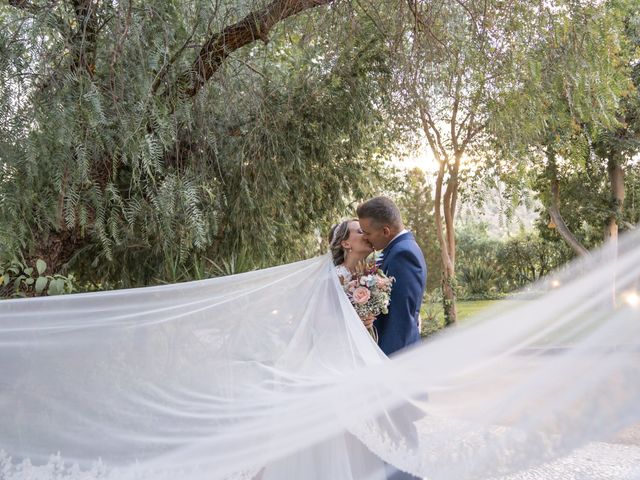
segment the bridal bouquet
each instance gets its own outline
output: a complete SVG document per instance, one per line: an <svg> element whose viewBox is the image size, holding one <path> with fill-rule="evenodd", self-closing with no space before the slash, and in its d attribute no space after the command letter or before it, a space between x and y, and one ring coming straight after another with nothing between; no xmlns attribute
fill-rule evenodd
<svg viewBox="0 0 640 480"><path fill-rule="evenodd" d="M390 300L391 289L394 278L386 276L382 270L373 262L363 264L344 287L345 291L350 301L360 318L364 319L388 313L388 307ZM370 326L369 331L376 343L378 339L377 332L374 326Z"/></svg>

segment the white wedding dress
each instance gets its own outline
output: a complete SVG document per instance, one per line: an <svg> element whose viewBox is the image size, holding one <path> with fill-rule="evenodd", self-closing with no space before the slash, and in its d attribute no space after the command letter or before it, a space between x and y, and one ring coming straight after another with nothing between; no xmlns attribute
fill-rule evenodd
<svg viewBox="0 0 640 480"><path fill-rule="evenodd" d="M342 280L342 284L350 281L352 277L351 273L347 267L343 265L339 265L335 267L337 276Z"/></svg>
<svg viewBox="0 0 640 480"><path fill-rule="evenodd" d="M149 288L0 302L0 480L53 479L248 479L361 480L386 478L385 462L419 477L442 480L514 478L594 442L614 442L636 428L640 419L640 316L633 295L640 278L639 234L622 242L616 259L606 250L533 287L530 294L459 328L449 330L422 345L388 360L373 342L343 292L329 256L229 277ZM561 469L558 479L578 478ZM622 478L636 478L632 468Z"/></svg>

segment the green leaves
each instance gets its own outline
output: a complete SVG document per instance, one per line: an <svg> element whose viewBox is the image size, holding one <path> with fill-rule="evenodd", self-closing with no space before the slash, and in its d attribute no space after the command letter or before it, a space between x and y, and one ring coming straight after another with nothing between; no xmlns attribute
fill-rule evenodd
<svg viewBox="0 0 640 480"><path fill-rule="evenodd" d="M43 275L47 268L46 262L41 259L35 259L36 268L28 267L22 263L17 261L13 261L7 265L0 264L0 298L9 296L20 297L44 295L55 295L63 293L66 291L71 292L74 288L72 278L57 274L51 276Z"/></svg>
<svg viewBox="0 0 640 480"><path fill-rule="evenodd" d="M352 214L353 203L384 188L388 181L381 165L393 147L392 134L383 114L391 102L389 58L385 41L369 14L349 3L337 6L338 15L327 15L326 9L311 10L279 24L271 31L268 45L257 44L235 51L194 99L181 98L172 88L193 63L203 39L262 5L258 2L212 4L199 0L189 3L152 0L134 11L111 3L98 3L93 13L102 20L94 45L79 45L72 10L58 11L63 31L37 16L26 22L0 20L0 44L10 51L0 59L0 159L0 243L0 263L44 252L47 265L29 265L30 274L19 268L8 277L25 295L58 293L71 287L56 280L58 272L71 272L85 282L107 286L128 286L216 273L203 259L211 258L220 263L243 251L243 268L286 261L322 253L318 238L339 217ZM90 69L76 67L74 49L84 50ZM159 72L163 72L157 92L151 90Z"/></svg>
<svg viewBox="0 0 640 480"><path fill-rule="evenodd" d="M51 280L51 281L48 288L48 294L51 295L56 295L60 294L64 292L65 282L66 281L62 278L55 278Z"/></svg>
<svg viewBox="0 0 640 480"><path fill-rule="evenodd" d="M572 145L585 126L589 126L590 130L616 128L620 125L616 115L620 100L629 87L629 78L622 48L622 35L623 23L615 12L616 8L607 3L596 5L566 3L563 9L546 13L539 19L546 24L531 41L522 44L523 69L515 79L514 88L497 98L490 125L498 149L504 151L504 146L539 146L553 142L556 150L572 150Z"/></svg>
<svg viewBox="0 0 640 480"><path fill-rule="evenodd" d="M42 294L48 283L48 279L45 277L38 277L35 282L35 292L38 294Z"/></svg>
<svg viewBox="0 0 640 480"><path fill-rule="evenodd" d="M46 269L46 262L41 259L37 259L36 263L36 267L39 275L42 275Z"/></svg>

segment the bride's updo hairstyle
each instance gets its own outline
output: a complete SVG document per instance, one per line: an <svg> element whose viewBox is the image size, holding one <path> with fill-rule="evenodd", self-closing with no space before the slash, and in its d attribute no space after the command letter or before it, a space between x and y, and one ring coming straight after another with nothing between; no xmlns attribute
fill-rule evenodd
<svg viewBox="0 0 640 480"><path fill-rule="evenodd" d="M350 233L349 224L356 219L351 218L343 221L333 226L329 233L329 245L333 260L334 265L339 265L345 262L345 252L342 246L342 242L348 239Z"/></svg>

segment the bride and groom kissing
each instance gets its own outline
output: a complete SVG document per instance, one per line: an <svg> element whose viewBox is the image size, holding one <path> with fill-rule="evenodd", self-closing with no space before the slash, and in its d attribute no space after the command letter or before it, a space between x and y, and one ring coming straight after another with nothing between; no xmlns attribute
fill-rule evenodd
<svg viewBox="0 0 640 480"><path fill-rule="evenodd" d="M387 356L420 341L419 314L426 283L427 268L424 256L412 233L404 228L400 212L396 204L386 197L377 196L359 205L356 211L358 218L343 221L332 228L330 234L330 249L336 270L342 281L349 281L356 272L359 264L375 250L381 251L380 268L386 276L395 278L391 292L388 313L362 319L364 324L368 329L374 322L378 335L378 345Z"/></svg>

